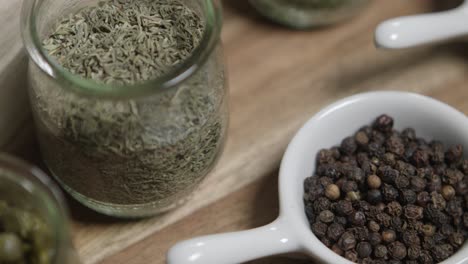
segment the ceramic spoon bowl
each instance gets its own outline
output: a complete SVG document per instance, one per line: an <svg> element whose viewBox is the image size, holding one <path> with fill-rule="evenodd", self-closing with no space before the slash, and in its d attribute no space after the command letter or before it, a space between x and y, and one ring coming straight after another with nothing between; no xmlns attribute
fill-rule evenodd
<svg viewBox="0 0 468 264"><path fill-rule="evenodd" d="M360 94L343 99L325 108L310 119L298 132L289 145L283 158L281 165L279 179L280 215L275 221L268 225L251 230L200 237L178 243L168 253L168 264L177 264L201 263L206 264L240 263L257 258L271 255L289 253L301 253L320 263L346 264L351 262L333 252L319 241L317 237L311 232L304 210L303 197L303 182L305 178L311 176L315 169L315 155L320 149L329 147L339 144L344 137L354 134L363 125L369 124L379 115L385 113L395 118L395 128L400 130L407 127L413 127L416 131L418 136L427 139L438 139L449 145L459 143L468 149L468 119L464 114L441 102L421 95L403 92L374 92ZM468 247L466 243L458 252L443 263L448 264L468 263Z"/></svg>

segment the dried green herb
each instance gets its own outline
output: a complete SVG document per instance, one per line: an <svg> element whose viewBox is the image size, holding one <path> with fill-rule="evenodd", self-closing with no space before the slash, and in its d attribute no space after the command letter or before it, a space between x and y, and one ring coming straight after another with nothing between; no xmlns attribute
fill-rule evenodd
<svg viewBox="0 0 468 264"><path fill-rule="evenodd" d="M215 52L202 67L181 85L137 100L108 100L78 95L49 82L36 68L31 70L33 105L35 109L39 138L44 159L50 170L73 195L86 204L95 207L109 207L150 205L151 210L163 211L172 207L189 192L207 173L213 166L222 146L227 119L224 83L224 72ZM110 0L83 9L61 20L44 41L44 46L58 63L73 73L83 77L107 83L128 85L160 77L190 56L199 43L205 29L202 19L192 10L180 2L165 0Z"/></svg>
<svg viewBox="0 0 468 264"><path fill-rule="evenodd" d="M188 57L199 43L204 29L202 21L197 14L180 2L169 0L141 0L137 1L121 0L101 1L98 6L91 6L69 15L58 22L51 34L43 42L43 46L58 63L72 73L87 78L114 84L129 84L152 79L165 73Z"/></svg>

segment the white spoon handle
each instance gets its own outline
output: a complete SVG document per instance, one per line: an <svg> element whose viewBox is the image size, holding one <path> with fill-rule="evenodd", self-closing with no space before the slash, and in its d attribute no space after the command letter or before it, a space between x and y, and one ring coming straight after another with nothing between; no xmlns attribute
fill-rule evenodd
<svg viewBox="0 0 468 264"><path fill-rule="evenodd" d="M461 7L448 11L431 14L419 15L395 18L385 21L378 26L375 32L375 42L378 47L393 49L404 48L435 42L457 37L468 34L468 10L466 4Z"/></svg>
<svg viewBox="0 0 468 264"><path fill-rule="evenodd" d="M288 226L279 218L271 224L251 230L213 235L204 236L180 242L170 249L167 256L167 264L230 264L239 263L266 256L291 252L299 250L299 246L295 240L291 238Z"/></svg>

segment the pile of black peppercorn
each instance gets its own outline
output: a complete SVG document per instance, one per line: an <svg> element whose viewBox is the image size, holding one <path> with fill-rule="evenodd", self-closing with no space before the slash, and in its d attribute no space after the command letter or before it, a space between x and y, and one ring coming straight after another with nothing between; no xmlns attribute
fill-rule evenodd
<svg viewBox="0 0 468 264"><path fill-rule="evenodd" d="M453 255L463 244L468 234L468 187L468 159L463 159L463 149L461 145L456 145L446 149L442 143L435 140L428 142L416 136L414 129L408 128L400 132L393 129L393 119L387 115L381 115L369 126L364 126L353 136L345 138L340 146L321 150L318 154L315 175L306 179L304 183L304 196L305 210L313 232L324 244L336 253L354 262L365 263L438 263Z"/></svg>

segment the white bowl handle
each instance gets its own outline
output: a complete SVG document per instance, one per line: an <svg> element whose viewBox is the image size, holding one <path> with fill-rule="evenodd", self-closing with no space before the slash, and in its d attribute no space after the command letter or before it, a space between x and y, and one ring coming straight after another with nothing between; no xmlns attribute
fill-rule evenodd
<svg viewBox="0 0 468 264"><path fill-rule="evenodd" d="M461 6L451 10L437 13L411 16L401 17L388 20L381 23L375 30L375 41L377 46L391 49L406 48L428 43L436 42L468 34L468 1Z"/></svg>
<svg viewBox="0 0 468 264"><path fill-rule="evenodd" d="M200 263L207 264L229 264L240 263L261 257L298 251L300 248L297 242L285 221L279 218L266 226L244 231L205 236L180 242L170 249L167 256L167 264L196 264Z"/></svg>

